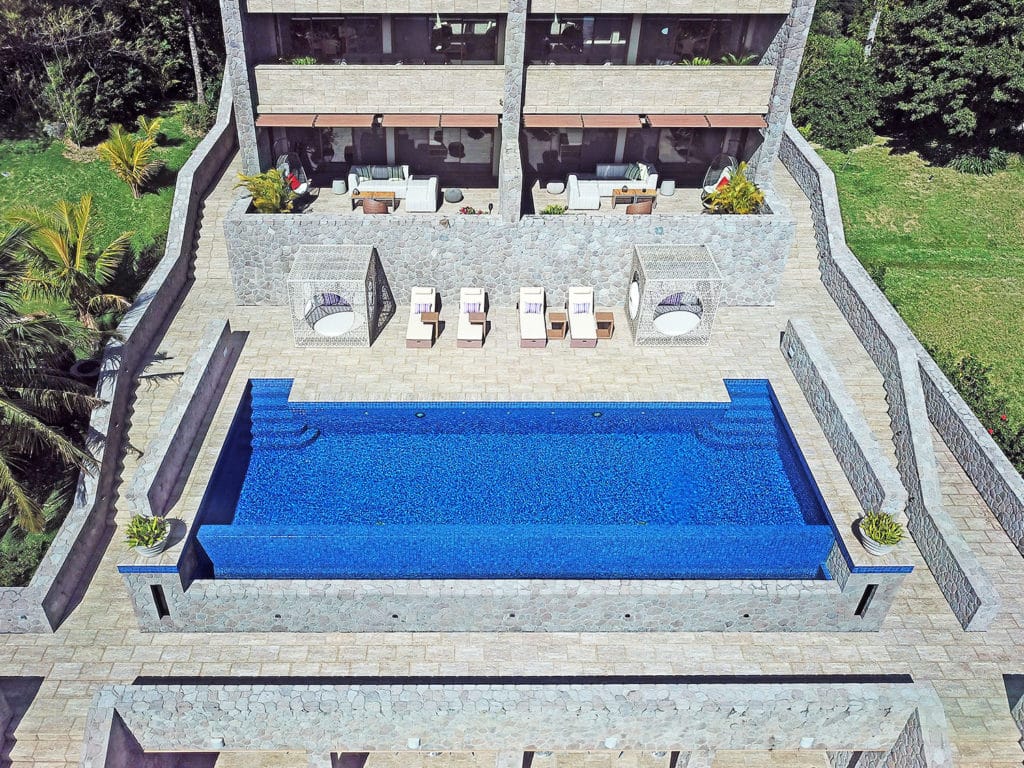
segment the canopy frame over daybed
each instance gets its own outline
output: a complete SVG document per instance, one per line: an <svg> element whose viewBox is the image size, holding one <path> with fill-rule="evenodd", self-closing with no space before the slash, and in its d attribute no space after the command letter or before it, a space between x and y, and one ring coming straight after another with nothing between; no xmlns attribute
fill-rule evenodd
<svg viewBox="0 0 1024 768"><path fill-rule="evenodd" d="M626 312L635 344L641 346L696 346L708 344L721 297L722 276L712 255L705 245L635 245L633 262L627 286Z"/></svg>
<svg viewBox="0 0 1024 768"><path fill-rule="evenodd" d="M395 300L376 249L370 245L303 245L297 252L287 280L295 343L299 347L365 347L371 345L396 311Z"/></svg>

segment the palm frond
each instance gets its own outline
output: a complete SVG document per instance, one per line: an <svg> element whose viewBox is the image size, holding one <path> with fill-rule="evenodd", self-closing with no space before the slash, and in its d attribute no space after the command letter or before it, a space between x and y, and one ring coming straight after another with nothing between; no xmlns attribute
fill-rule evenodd
<svg viewBox="0 0 1024 768"><path fill-rule="evenodd" d="M4 455L0 452L0 512L13 515L13 521L16 526L27 532L41 532L45 524L45 519L42 508L30 496L14 475L13 469L9 464Z"/></svg>
<svg viewBox="0 0 1024 768"><path fill-rule="evenodd" d="M4 430L2 440L17 453L33 454L44 448L51 452L65 464L85 468L92 468L96 466L96 459L81 449L60 433L6 397L0 395L0 425Z"/></svg>

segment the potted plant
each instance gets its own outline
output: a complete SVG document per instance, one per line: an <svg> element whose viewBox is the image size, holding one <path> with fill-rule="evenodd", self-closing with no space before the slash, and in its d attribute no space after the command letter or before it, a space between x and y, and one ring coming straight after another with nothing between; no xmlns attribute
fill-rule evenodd
<svg viewBox="0 0 1024 768"><path fill-rule="evenodd" d="M884 555L891 551L902 539L904 535L904 529L890 514L881 512L868 512L857 521L857 528L858 536L865 549L872 555Z"/></svg>
<svg viewBox="0 0 1024 768"><path fill-rule="evenodd" d="M142 556L151 557L158 555L164 550L168 542L169 528L167 521L161 518L142 515L132 515L126 530L126 543Z"/></svg>
<svg viewBox="0 0 1024 768"><path fill-rule="evenodd" d="M720 186L704 198L703 203L704 207L709 213L718 214L739 214L743 215L760 213L764 209L765 197L764 192L752 181L746 177L746 163L741 163L726 184Z"/></svg>

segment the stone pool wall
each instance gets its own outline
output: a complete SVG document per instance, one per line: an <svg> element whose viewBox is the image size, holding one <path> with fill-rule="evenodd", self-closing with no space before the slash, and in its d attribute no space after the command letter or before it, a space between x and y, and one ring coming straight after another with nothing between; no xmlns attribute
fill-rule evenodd
<svg viewBox="0 0 1024 768"><path fill-rule="evenodd" d="M201 202L237 146L229 82L223 85L216 124L178 172L171 214L169 234L164 256L119 325L119 338L109 341L103 353L102 367L96 394L104 403L91 414L90 431L104 438L98 475L83 473L78 484L74 504L30 582L26 587L0 587L0 633L52 632L63 619L88 570L95 551L109 530L126 425L129 417L135 375L144 362L155 339L164 331L166 319L189 278L190 258L201 216Z"/></svg>
<svg viewBox="0 0 1024 768"><path fill-rule="evenodd" d="M827 563L834 580L273 580L194 579L201 557L192 532L178 566L119 565L142 631L241 632L330 632L477 631L481 632L720 631L878 631L910 566L852 571L838 545L834 546ZM158 590L167 610L161 611L153 590Z"/></svg>
<svg viewBox="0 0 1024 768"><path fill-rule="evenodd" d="M990 578L943 506L929 416L939 414L939 408L927 409L921 371L922 360L931 359L846 245L834 175L790 123L779 155L810 201L822 281L882 374L887 396L900 476L909 496L908 517L910 531L948 603L965 629L977 631L986 630L999 611L999 598ZM987 482L985 473L963 464L984 498L1007 498L1012 495L1006 483L981 490ZM950 410L965 423L974 420L965 407ZM980 447L989 462L997 464L998 459ZM1002 511L1012 516L1013 510L1009 504ZM961 448L960 462L968 456ZM942 390L948 397L951 388ZM977 430L964 427L971 434Z"/></svg>
<svg viewBox="0 0 1024 768"><path fill-rule="evenodd" d="M600 678L509 682L498 679L473 683L428 679L393 685L372 681L348 685L286 684L180 685L175 683L104 687L97 693L88 721L82 768L118 768L129 763L118 752L126 743L132 757L151 752L175 753L226 749L245 752L306 750L312 756L343 752L500 751L495 767L521 763L524 751L589 751L652 750L707 754L717 750L805 749L876 752L884 756L881 765L896 768L944 768L952 765L943 709L931 685L906 682L831 683L728 679L712 682L602 682Z"/></svg>
<svg viewBox="0 0 1024 768"><path fill-rule="evenodd" d="M454 301L463 286L479 286L487 289L492 305L514 307L520 286L539 285L547 288L549 306L562 304L568 285L594 285L596 302L603 306L624 305L635 244L705 245L715 260L723 277L721 303L727 305L773 305L795 234L795 222L780 200L771 199L773 213L755 216L702 215L612 216L591 215L529 216L512 223L500 217L428 214L389 216L294 214L265 215L248 212L249 199L242 199L229 210L224 225L233 284L238 304L288 304L287 281L296 252L304 245L363 245L376 248L399 306L405 305L411 286L436 286L444 300Z"/></svg>

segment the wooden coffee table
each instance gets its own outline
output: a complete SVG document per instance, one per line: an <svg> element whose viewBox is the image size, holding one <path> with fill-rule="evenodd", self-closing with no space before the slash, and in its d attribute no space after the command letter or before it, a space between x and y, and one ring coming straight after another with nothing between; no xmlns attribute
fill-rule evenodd
<svg viewBox="0 0 1024 768"><path fill-rule="evenodd" d="M609 311L596 311L595 316L597 331L596 329L597 338L602 339L611 339L614 333L615 322L613 313Z"/></svg>
<svg viewBox="0 0 1024 768"><path fill-rule="evenodd" d="M351 196L353 210L364 200L373 200L385 203L394 209L397 203L396 197L396 193L392 191L362 191L358 192L353 192Z"/></svg>
<svg viewBox="0 0 1024 768"><path fill-rule="evenodd" d="M645 188L638 189L628 188L616 190L612 195L612 203L613 207L620 203L630 204L647 201L656 201L657 194L657 190L649 190Z"/></svg>

